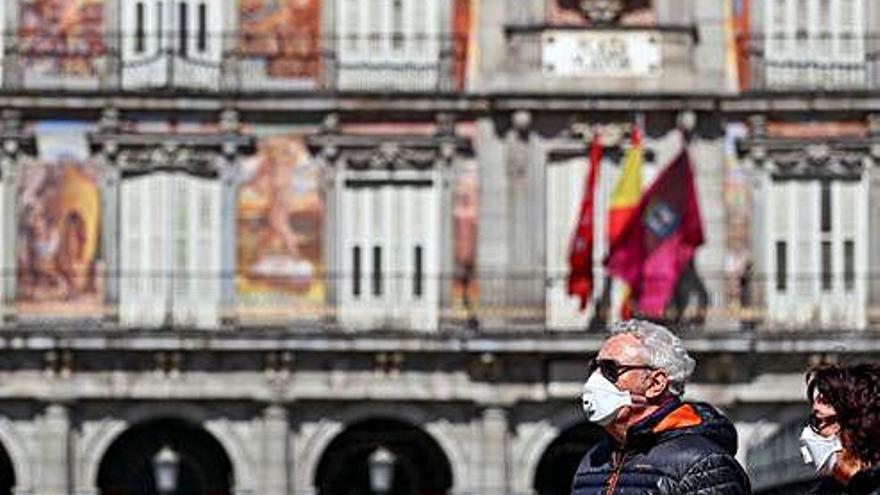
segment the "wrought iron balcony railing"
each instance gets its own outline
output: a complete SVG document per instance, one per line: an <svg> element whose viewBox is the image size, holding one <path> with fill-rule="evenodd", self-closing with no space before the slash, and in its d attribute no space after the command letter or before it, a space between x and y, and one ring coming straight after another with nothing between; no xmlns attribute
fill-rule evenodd
<svg viewBox="0 0 880 495"><path fill-rule="evenodd" d="M432 332L463 330L478 332L547 332L598 331L615 316L618 305L614 291L603 293L604 282L597 280L597 290L586 312L579 311L577 300L567 295L565 274L522 273L499 276L484 273L469 279L454 274L420 273L362 273L358 278L350 274L308 273L284 275L207 272L139 272L107 273L98 268L86 270L52 265L35 267L5 276L2 311L7 325L18 326L90 322L103 328L170 328L270 327L315 330L327 328ZM880 331L880 297L866 295L866 280L857 281L858 293L822 293L780 302L764 293L762 276L747 281L723 276L683 277L660 320L691 335L730 334L803 335L859 335Z"/></svg>
<svg viewBox="0 0 880 495"><path fill-rule="evenodd" d="M23 33L3 38L2 87L7 90L78 90L146 92L163 90L252 93L275 91L453 93L464 90L467 49L466 39L451 35L359 35L307 37L289 33L271 33L205 34L200 37L187 33L162 32L133 34L108 34L90 37Z"/></svg>
<svg viewBox="0 0 880 495"><path fill-rule="evenodd" d="M756 34L739 37L736 42L739 59L738 63L741 89L748 91L852 91L875 90L880 86L880 36L875 34L863 35L851 35L832 33L797 33L793 34L766 36Z"/></svg>

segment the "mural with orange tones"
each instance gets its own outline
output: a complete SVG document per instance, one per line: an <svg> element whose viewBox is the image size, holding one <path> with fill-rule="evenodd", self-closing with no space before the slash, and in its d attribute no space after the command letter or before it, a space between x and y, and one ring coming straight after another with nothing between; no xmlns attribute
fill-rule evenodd
<svg viewBox="0 0 880 495"><path fill-rule="evenodd" d="M300 310L304 316L319 310L324 301L325 285L323 278L322 238L323 232L323 206L320 190L320 168L308 151L301 135L282 135L264 138L259 143L257 153L241 165L246 176L239 189L237 205L237 272L236 281L243 319L282 318L286 312Z"/></svg>
<svg viewBox="0 0 880 495"><path fill-rule="evenodd" d="M454 241L454 264L453 299L455 306L466 309L472 309L476 307L478 292L476 274L476 261L478 214L478 174L475 167L461 171L456 180L454 191L453 215Z"/></svg>
<svg viewBox="0 0 880 495"><path fill-rule="evenodd" d="M265 67L265 76L273 78L317 78L320 73L320 18L321 4L320 0L239 0L240 27L241 31L240 39L242 55L248 59L262 62Z"/></svg>
<svg viewBox="0 0 880 495"><path fill-rule="evenodd" d="M38 74L95 77L97 73L99 61L95 58L105 53L106 49L104 38L104 0L22 0L19 30L19 48L24 66Z"/></svg>
<svg viewBox="0 0 880 495"><path fill-rule="evenodd" d="M100 255L100 223L101 215L98 167L87 158L87 150L83 149L84 140L77 139L78 130L84 133L85 129L77 125L51 125L46 131L37 128L38 140L44 139L39 160L24 167L18 192L17 281L17 310L21 316L38 315L55 317L76 316L98 316L102 313L103 295L102 261ZM48 136L40 138L44 131Z"/></svg>

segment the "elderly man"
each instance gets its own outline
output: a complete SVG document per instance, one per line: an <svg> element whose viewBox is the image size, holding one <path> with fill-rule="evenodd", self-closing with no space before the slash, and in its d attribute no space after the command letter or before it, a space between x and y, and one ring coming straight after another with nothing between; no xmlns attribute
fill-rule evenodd
<svg viewBox="0 0 880 495"><path fill-rule="evenodd" d="M584 387L583 408L589 420L605 429L607 438L589 450L578 467L572 486L572 495L663 494L737 495L751 493L748 478L734 457L737 443L736 432L730 421L708 404L682 402L684 386L696 363L688 354L681 340L664 327L637 319L616 323L610 329L612 333L590 364L588 379Z"/></svg>

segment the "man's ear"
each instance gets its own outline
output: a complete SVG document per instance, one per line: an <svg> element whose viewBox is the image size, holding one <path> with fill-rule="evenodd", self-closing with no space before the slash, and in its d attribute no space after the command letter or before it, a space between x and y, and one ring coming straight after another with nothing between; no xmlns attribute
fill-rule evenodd
<svg viewBox="0 0 880 495"><path fill-rule="evenodd" d="M648 378L648 385L645 392L645 396L650 400L655 399L665 394L669 386L669 379L667 373L662 370L652 370Z"/></svg>

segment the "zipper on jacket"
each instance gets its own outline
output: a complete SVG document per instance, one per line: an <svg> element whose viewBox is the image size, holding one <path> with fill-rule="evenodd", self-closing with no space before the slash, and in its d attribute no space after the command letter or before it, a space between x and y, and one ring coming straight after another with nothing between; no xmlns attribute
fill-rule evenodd
<svg viewBox="0 0 880 495"><path fill-rule="evenodd" d="M618 483L625 457L623 453L618 451L612 451L612 472L608 480L608 484L604 495L613 495L614 492Z"/></svg>

